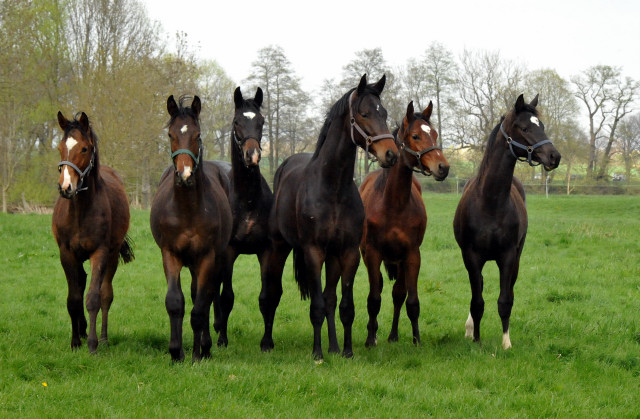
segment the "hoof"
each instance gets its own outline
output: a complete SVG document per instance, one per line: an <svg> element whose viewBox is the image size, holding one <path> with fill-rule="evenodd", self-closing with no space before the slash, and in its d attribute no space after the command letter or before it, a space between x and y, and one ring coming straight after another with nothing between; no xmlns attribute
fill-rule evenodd
<svg viewBox="0 0 640 419"><path fill-rule="evenodd" d="M343 357L348 359L353 358L353 354L354 355L352 350L344 350L342 354Z"/></svg>

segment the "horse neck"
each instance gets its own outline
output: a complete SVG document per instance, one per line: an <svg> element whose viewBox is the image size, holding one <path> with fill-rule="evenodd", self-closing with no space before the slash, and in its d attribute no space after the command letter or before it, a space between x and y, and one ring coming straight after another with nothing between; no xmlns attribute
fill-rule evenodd
<svg viewBox="0 0 640 419"><path fill-rule="evenodd" d="M385 207L391 210L400 210L406 207L411 195L413 179L413 171L409 165L405 151L400 151L400 157L395 165L388 169L388 174L383 195L383 203Z"/></svg>
<svg viewBox="0 0 640 419"><path fill-rule="evenodd" d="M486 203L491 205L500 206L509 199L516 161L516 160L511 154L508 147L505 146L506 141L501 132L498 132L493 142L487 146L481 167L478 176L478 184L482 191L485 198Z"/></svg>
<svg viewBox="0 0 640 419"><path fill-rule="evenodd" d="M101 183L95 166L86 176L83 183L82 188L88 188L85 190L79 191L76 195L69 200L70 212L74 213L78 220L82 219L84 213L90 210L100 187Z"/></svg>
<svg viewBox="0 0 640 419"><path fill-rule="evenodd" d="M352 185L353 181L355 161L356 157L357 147L352 141L348 123L348 118L346 117L336 119L329 127L326 138L320 149L310 164L316 166L319 170L323 185L330 190L339 191Z"/></svg>

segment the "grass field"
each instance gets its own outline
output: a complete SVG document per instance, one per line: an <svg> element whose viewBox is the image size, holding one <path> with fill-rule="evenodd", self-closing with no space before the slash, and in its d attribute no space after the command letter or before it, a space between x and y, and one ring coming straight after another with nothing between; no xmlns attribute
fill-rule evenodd
<svg viewBox="0 0 640 419"><path fill-rule="evenodd" d="M362 263L355 282L354 359L327 354L327 337L323 336L325 363L318 365L311 358L312 334L307 301L300 301L290 264L285 270L284 293L274 328L275 350L263 355L259 347L263 326L257 302L260 281L257 261L253 256L242 257L236 264L234 280L236 303L230 319L229 348L213 348L211 360L173 364L168 353L169 323L164 304L166 289L160 254L149 232L148 211L134 211L130 233L135 242L136 261L120 267L114 282L115 298L110 315L110 346L99 346L97 355L89 355L86 346L75 352L70 351L70 323L66 308L67 287L50 230L50 215L0 215L1 260L0 287L0 417L191 417L201 414L229 417L400 417L434 416L479 417L640 417L640 197L556 196L529 196L529 233L522 258L511 323L512 350L501 350L501 326L497 312L498 278L494 262L484 269L486 306L480 345L463 339L470 295L467 277L451 227L458 196L425 194L429 223L422 249L423 261L419 283L422 346L412 346L410 324L403 312L399 343L386 342L392 317L391 286L387 281L383 294L378 347L365 349L367 277ZM184 326L185 352L190 359L192 336L187 315ZM187 296L189 274L183 270L183 287ZM343 330L338 322L339 341Z"/></svg>

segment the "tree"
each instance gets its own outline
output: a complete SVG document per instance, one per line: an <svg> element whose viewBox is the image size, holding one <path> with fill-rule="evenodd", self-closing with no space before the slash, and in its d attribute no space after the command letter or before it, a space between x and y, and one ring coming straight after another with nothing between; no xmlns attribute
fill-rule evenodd
<svg viewBox="0 0 640 419"><path fill-rule="evenodd" d="M631 177L631 171L634 166L640 157L640 114L634 114L624 119L621 123L619 129L619 149L624 163L626 180L629 181Z"/></svg>

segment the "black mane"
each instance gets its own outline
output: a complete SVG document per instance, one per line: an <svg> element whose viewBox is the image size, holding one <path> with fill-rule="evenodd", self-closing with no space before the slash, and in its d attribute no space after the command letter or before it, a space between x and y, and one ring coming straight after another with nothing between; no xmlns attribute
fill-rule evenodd
<svg viewBox="0 0 640 419"><path fill-rule="evenodd" d="M170 118L165 127L166 128L172 125L178 117L189 117L193 118L197 125L199 126L199 117L193 109L189 106L185 106L184 103L188 101L192 102L193 98L187 95L183 95L179 97L178 106L178 112Z"/></svg>
<svg viewBox="0 0 640 419"><path fill-rule="evenodd" d="M327 113L326 118L318 138L316 149L312 158L316 158L326 139L330 125L335 119L343 116L349 110L349 99L352 92L356 90L356 88L352 88L337 101L330 109ZM360 97L361 98L368 94L371 94L379 98L379 92L371 86L367 85Z"/></svg>

